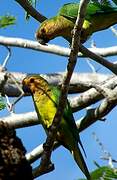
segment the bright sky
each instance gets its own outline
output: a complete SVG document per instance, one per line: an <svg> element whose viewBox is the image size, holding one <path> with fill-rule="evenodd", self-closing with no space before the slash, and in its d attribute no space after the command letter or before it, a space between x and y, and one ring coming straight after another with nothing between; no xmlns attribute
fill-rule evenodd
<svg viewBox="0 0 117 180"><path fill-rule="evenodd" d="M117 123L115 117L117 116L116 109L107 116L107 122L98 122L93 125L82 133L81 134L81 139L83 144L86 151L87 157L86 161L89 168L91 170L95 169L95 166L93 162L95 160L101 165L106 165L108 162L103 162L99 157L103 155L100 148L95 141L92 136L92 132L95 132L105 147L112 155L112 157L116 159L117 155L117 152L115 148L117 145L117 141L115 141L116 129ZM7 67L9 71L23 72L32 73L48 73L61 72L66 69L67 58L54 55L48 54L41 52L37 52L30 50L12 47L12 55ZM9 27L5 29L0 29L0 35L15 37L25 38L35 40L34 35L39 23L31 17L28 23L25 19L25 14L23 9L14 1L9 0L5 0L1 2L0 11L0 15L10 14L16 16L17 20L16 25ZM73 159L71 154L65 148L61 147L54 152L53 151L52 160L55 165L55 170L49 174L44 175L36 179L43 180L75 180L79 178L84 176L77 166ZM38 126L31 127L17 130L18 136L22 138L24 144L28 152L30 151L45 140L45 133L42 128L38 124ZM89 48L93 39L98 47L106 47L116 45L116 37L112 34L111 30L107 30L102 32L96 33L91 37L85 45ZM61 0L63 1L44 0L40 0L38 3L39 11L48 17L54 16L59 8L64 4L69 2L73 2L75 1ZM16 109L16 113L20 113L27 112L34 110L34 106L30 97L26 97L17 104ZM91 70L84 59L80 59L77 64L75 71L78 72L91 72ZM49 43L53 44L60 45L68 47L68 43L62 38L57 38ZM2 63L7 53L6 49L4 47L0 47L0 63ZM98 64L92 62L97 69L102 68L98 71L101 73L111 73ZM80 118L84 111L75 114L76 119ZM113 56L108 60L116 60ZM4 111L6 112L1 112L3 116L8 112ZM39 162L37 160L37 165Z"/></svg>

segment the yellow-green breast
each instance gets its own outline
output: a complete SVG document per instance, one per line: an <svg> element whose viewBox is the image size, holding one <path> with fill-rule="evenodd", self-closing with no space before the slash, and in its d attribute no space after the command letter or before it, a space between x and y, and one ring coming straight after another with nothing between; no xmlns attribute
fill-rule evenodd
<svg viewBox="0 0 117 180"><path fill-rule="evenodd" d="M55 102L55 98L50 91L49 94L47 91L47 94L41 94L37 91L38 92L35 92L34 96L34 100L36 107L36 108L39 113L41 117L41 122L44 127L45 128L49 128L51 126L54 116L56 112L56 107L54 103Z"/></svg>

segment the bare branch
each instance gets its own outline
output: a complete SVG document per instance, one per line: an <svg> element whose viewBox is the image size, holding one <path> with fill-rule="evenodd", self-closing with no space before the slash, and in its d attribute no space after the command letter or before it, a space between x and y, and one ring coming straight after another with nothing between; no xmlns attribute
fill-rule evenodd
<svg viewBox="0 0 117 180"><path fill-rule="evenodd" d="M31 163L32 163L39 158L40 158L43 152L43 144L42 144L38 146L29 153L26 154L26 159Z"/></svg>
<svg viewBox="0 0 117 180"><path fill-rule="evenodd" d="M60 50L59 52L57 48L56 50L56 54L54 50L53 52L52 44L51 46L45 46L35 42L27 40L23 41L22 39L16 38L7 38L7 39L1 36L0 37L0 44L10 46L10 45L12 46L16 45L17 47L21 47L28 48L32 49L32 44L35 46L33 46L35 50L38 50L47 52L55 54L62 55L63 57L63 54L60 54ZM117 65L108 61L100 56L97 55L90 51L82 45L80 43L80 51L88 57L90 57L90 58L104 66L114 73L116 74L117 72ZM64 56L69 55L68 56L70 55L65 53L67 52L64 52L64 55ZM64 50L66 49L65 47ZM69 52L70 54L70 49Z"/></svg>
<svg viewBox="0 0 117 180"><path fill-rule="evenodd" d="M117 92L117 88L113 89L115 90L111 90L111 95L110 93L108 99L104 99L100 105L99 106L99 107L92 109L90 109L88 110L86 115L82 120L79 127L79 131L81 131L85 129L95 122L103 117L109 113L117 104L117 95L116 97Z"/></svg>
<svg viewBox="0 0 117 180"><path fill-rule="evenodd" d="M3 121L7 123L12 128L16 128L14 129L19 128L30 126L39 124L39 118L38 120L36 112L27 112L29 113L16 114L14 113L9 116L4 117L0 118L0 121Z"/></svg>
<svg viewBox="0 0 117 180"><path fill-rule="evenodd" d="M85 92L84 92L80 95L72 98L72 102L69 98L70 102L70 104L73 110L73 112L78 111L91 105L92 104L93 104L104 98L104 96L102 95L93 88L90 89ZM111 77L100 84L101 87L102 85L102 88L106 88L105 87L113 89L116 85L113 84L116 80L117 77L115 76L114 75L111 79ZM77 107L76 105L77 103Z"/></svg>
<svg viewBox="0 0 117 180"><path fill-rule="evenodd" d="M30 49L43 52L55 54L61 56L63 56L68 57L70 54L70 50L69 48L61 47L56 45L52 45L48 44L47 46L39 44L38 42L26 39L20 38L8 37L4 36L0 36L0 44L6 46L10 46L24 48ZM96 48L98 47L92 48L87 48L91 51L96 54L104 57L117 55L117 46L112 46L114 47L100 48ZM80 53L78 53L78 56L81 57L86 57L84 56Z"/></svg>
<svg viewBox="0 0 117 180"><path fill-rule="evenodd" d="M73 93L82 92L88 90L90 88L89 84L94 83L98 84L106 80L108 78L113 76L107 74L89 73L73 73L70 83L69 93ZM16 97L20 95L21 93L21 92L13 80L8 76L8 78L5 84L4 89L4 93L8 96L12 97ZM56 85L60 86L63 80L65 73L63 72L58 72L60 73L46 74L41 74L41 76L45 78L49 83L49 84ZM17 82L21 87L22 85L22 80L29 74L24 73L14 72L10 72L11 75L14 76ZM6 72L0 72L0 85L3 82L4 78ZM112 83L116 84L116 82L114 82ZM1 93L1 89L0 91ZM29 95L28 93L27 95Z"/></svg>
<svg viewBox="0 0 117 180"><path fill-rule="evenodd" d="M105 75L97 74L90 74L85 73L81 74L74 73L71 80L70 92L80 92L84 91L90 88L90 84L94 84L94 81L97 85L98 84L102 83L102 87L106 87L112 89L116 86L117 78L116 76ZM102 95L93 88L91 88L91 89L83 93L79 96L73 97L74 98L70 99L70 103L73 109L73 112L75 112L81 109L91 105L91 104L96 102L102 99L103 97ZM20 95L20 91L19 90L11 79L8 79L7 82L4 87L4 93L8 95L9 96L15 96L15 97ZM63 80L64 74L65 73L59 73L57 74L51 74L43 75L44 78L51 84L57 85L61 84L61 80ZM17 73L13 73L18 83L21 84L23 78L25 78L27 74ZM4 78L4 72L1 72L0 75L0 85ZM75 88L75 91L74 90Z"/></svg>
<svg viewBox="0 0 117 180"><path fill-rule="evenodd" d="M28 13L29 14L35 19L40 22L42 22L47 19L46 17L39 13L36 9L31 6L31 4L27 1L29 0L14 0L21 5Z"/></svg>

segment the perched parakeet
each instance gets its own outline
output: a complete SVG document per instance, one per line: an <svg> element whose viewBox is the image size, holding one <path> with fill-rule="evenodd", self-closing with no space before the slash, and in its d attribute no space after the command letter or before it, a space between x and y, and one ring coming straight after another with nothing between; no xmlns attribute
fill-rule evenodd
<svg viewBox="0 0 117 180"><path fill-rule="evenodd" d="M25 92L30 92L32 96L37 114L41 118L40 122L45 130L46 133L48 133L48 130L51 125L52 125L53 119L55 115L59 101L60 91L58 88L58 87L50 85L48 83L45 79L40 76L35 75L33 76L27 76L23 81L23 88ZM77 164L82 171L84 173L88 180L91 180L89 172L83 157L80 150L78 143L82 146L79 136L78 130L74 120L73 115L69 104L67 101L66 109L65 107L64 114L60 123L60 125L58 129L57 134L56 140L62 145L69 150L72 154Z"/></svg>
<svg viewBox="0 0 117 180"><path fill-rule="evenodd" d="M52 39L57 38L55 37L61 36L66 39L70 44L71 42L72 36L72 32L77 16L79 5L78 3L70 3L63 5L63 7L59 10L58 15L44 21L40 26L36 33L36 39L37 39L39 43L44 44L48 42ZM106 29L111 26L117 23L117 8L110 6L106 4L101 4L96 1L97 2L90 2L87 7L86 12L86 14L82 29L81 34L81 43L83 43L95 32L100 31Z"/></svg>

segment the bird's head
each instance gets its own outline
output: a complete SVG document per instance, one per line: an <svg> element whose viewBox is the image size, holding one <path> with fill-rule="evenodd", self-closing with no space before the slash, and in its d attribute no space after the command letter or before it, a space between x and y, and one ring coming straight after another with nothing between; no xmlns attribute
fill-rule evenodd
<svg viewBox="0 0 117 180"><path fill-rule="evenodd" d="M53 18L45 20L40 26L37 30L35 36L37 40L39 43L44 45L50 41L52 39L54 39L56 31L56 19L58 18L54 17Z"/></svg>
<svg viewBox="0 0 117 180"><path fill-rule="evenodd" d="M23 90L25 93L29 93L33 94L37 91L43 91L44 88L45 90L48 85L47 81L45 79L38 75L34 75L32 76L28 76L25 78L24 78L22 82L23 86Z"/></svg>

